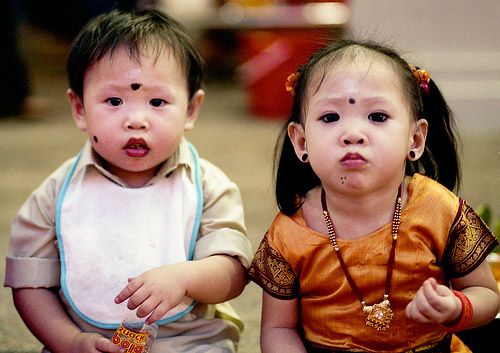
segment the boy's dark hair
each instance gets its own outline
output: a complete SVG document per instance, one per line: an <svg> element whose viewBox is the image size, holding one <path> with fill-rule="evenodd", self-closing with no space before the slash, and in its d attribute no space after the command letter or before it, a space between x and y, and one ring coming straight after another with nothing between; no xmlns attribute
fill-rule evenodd
<svg viewBox="0 0 500 353"><path fill-rule="evenodd" d="M307 192L321 183L309 164L299 161L296 155L291 141L287 133L287 127L291 122L300 123L304 112L311 77L316 74L325 75L332 65L359 57L367 58L381 61L392 67L401 80L403 92L407 100L411 112L415 119L426 119L429 123L425 151L421 158L414 162L407 160L405 173L410 176L417 172L436 180L451 190L459 186L460 174L453 116L441 93L435 84L431 79L428 94L422 91L408 63L396 52L392 49L370 41L343 40L334 42L311 55L307 64L300 67L298 71L299 75L294 92L292 112L282 131L275 150L276 195L278 206L283 213L289 215L294 214L301 206L300 199L304 197Z"/></svg>
<svg viewBox="0 0 500 353"><path fill-rule="evenodd" d="M83 83L85 74L88 69L107 54L112 55L117 48L124 47L132 59L139 60L141 50L148 50L159 56L162 50L169 50L182 64L186 74L189 94L190 99L200 87L203 75L203 60L187 30L175 20L157 10L146 9L126 11L115 10L97 17L89 21L77 36L72 46L67 62L67 68L70 87L79 98L83 100Z"/></svg>

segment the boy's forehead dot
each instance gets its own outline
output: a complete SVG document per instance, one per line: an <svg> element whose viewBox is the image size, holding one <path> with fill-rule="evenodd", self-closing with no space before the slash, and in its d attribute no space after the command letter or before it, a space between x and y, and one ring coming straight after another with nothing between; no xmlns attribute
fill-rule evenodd
<svg viewBox="0 0 500 353"><path fill-rule="evenodd" d="M355 104L355 99L351 98L349 100L350 105L351 104Z"/></svg>
<svg viewBox="0 0 500 353"><path fill-rule="evenodd" d="M131 86L132 90L136 91L137 90L143 85L139 83L132 83Z"/></svg>

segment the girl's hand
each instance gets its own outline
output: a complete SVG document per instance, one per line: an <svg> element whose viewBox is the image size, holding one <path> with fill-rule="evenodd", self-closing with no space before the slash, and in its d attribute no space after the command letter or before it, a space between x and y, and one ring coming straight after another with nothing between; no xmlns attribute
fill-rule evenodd
<svg viewBox="0 0 500 353"><path fill-rule="evenodd" d="M187 290L186 280L189 276L185 273L183 263L164 266L152 269L135 278L130 278L128 284L118 295L114 300L118 304L128 299L127 307L132 310L138 308L137 312L137 316L142 318L151 315L146 319L146 324L150 324L159 320L171 309L179 304L186 294Z"/></svg>
<svg viewBox="0 0 500 353"><path fill-rule="evenodd" d="M407 317L423 323L441 323L445 324L453 322L461 315L462 307L461 301L457 298L449 288L443 285L438 285L434 278L428 278L419 289L413 300L406 306L406 313Z"/></svg>
<svg viewBox="0 0 500 353"><path fill-rule="evenodd" d="M100 335L95 333L88 333L82 332L74 337L70 343L67 352L78 353L99 353L103 352L110 353L125 353L124 349L112 343L111 341Z"/></svg>

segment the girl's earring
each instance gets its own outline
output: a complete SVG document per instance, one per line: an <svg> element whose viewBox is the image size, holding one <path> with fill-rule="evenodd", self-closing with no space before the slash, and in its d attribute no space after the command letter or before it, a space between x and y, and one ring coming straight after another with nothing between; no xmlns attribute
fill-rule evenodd
<svg viewBox="0 0 500 353"><path fill-rule="evenodd" d="M308 154L306 153L304 153L301 158L302 161L305 162L308 160Z"/></svg>
<svg viewBox="0 0 500 353"><path fill-rule="evenodd" d="M409 153L410 160L413 161L415 160L416 156L415 152L414 152L412 149Z"/></svg>

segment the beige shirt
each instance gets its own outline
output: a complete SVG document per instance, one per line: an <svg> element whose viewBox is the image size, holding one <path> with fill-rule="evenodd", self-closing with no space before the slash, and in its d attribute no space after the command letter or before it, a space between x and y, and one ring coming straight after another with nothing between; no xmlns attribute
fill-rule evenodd
<svg viewBox="0 0 500 353"><path fill-rule="evenodd" d="M5 286L15 288L34 288L43 287L47 288L60 286L60 266L55 227L56 204L62 184L76 157L67 161L45 180L28 198L13 221L9 252L6 264ZM244 267L248 268L252 254L244 222L243 208L239 189L222 171L208 161L200 159L200 168L203 193L203 210L198 238L194 254L194 260L217 254L223 254L237 257ZM187 142L183 139L178 149L160 168L158 172L145 187L155 183L162 178L166 177L177 168L186 168L193 183L194 181L194 166ZM84 168L95 168L106 177L122 187L128 187L122 180L104 169L99 158L87 142L75 171L75 175Z"/></svg>

